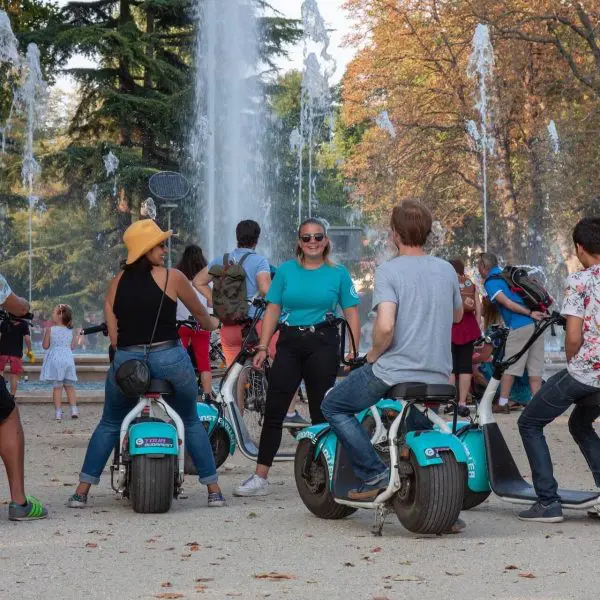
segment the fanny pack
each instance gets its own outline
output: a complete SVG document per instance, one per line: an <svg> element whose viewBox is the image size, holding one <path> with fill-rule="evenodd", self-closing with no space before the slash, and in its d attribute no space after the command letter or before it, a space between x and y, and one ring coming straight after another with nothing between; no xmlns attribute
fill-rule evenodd
<svg viewBox="0 0 600 600"><path fill-rule="evenodd" d="M151 337L150 341L146 348L143 359L131 359L122 363L115 373L116 383L123 394L128 397L138 397L142 396L148 391L151 381L151 374L147 359L157 328L169 278L169 272L167 268L167 273L165 285L162 294Z"/></svg>

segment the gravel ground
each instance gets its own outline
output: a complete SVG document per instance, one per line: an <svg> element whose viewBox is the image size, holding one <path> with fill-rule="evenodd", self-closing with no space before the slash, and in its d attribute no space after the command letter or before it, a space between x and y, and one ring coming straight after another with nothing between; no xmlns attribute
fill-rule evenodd
<svg viewBox="0 0 600 600"><path fill-rule="evenodd" d="M68 509L64 503L75 485L89 436L100 414L100 405L84 405L80 421L53 422L51 406L26 405L21 408L27 436L26 473L28 491L49 503L50 519L35 523L14 523L7 521L7 504L0 507L0 598L86 599L207 598L261 598L349 600L447 598L476 599L495 598L584 599L597 597L599 523L586 518L585 512L567 511L563 524L524 524L516 519L517 507L493 498L463 516L468 528L457 536L419 537L405 531L391 514L381 537L371 536L372 512L363 510L340 522L322 521L310 515L297 496L290 463L275 465L272 474L272 494L266 498L242 499L231 496L232 489L251 471L251 464L236 453L221 469L221 483L230 505L223 509L207 509L205 488L189 478L185 498L177 501L167 515L138 515L112 492L106 475L85 510ZM548 435L561 485L587 488L594 482L568 431L565 418L549 428ZM513 414L499 419L520 466L527 472ZM4 475L0 479L0 498L9 496Z"/></svg>

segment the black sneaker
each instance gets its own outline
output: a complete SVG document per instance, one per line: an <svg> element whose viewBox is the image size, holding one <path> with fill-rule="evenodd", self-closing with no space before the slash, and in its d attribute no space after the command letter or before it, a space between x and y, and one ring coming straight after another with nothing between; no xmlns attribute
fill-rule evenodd
<svg viewBox="0 0 600 600"><path fill-rule="evenodd" d="M519 513L519 520L528 521L554 523L563 522L563 517L562 508L560 502L556 501L546 506L544 506L539 500L528 509Z"/></svg>

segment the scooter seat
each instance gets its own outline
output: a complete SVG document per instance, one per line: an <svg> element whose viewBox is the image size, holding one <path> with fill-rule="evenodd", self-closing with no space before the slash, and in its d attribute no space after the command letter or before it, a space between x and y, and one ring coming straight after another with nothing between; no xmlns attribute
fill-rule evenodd
<svg viewBox="0 0 600 600"><path fill-rule="evenodd" d="M169 381L165 380L157 379L152 379L149 388L146 393L150 394L172 395L175 393L174 389L172 385Z"/></svg>
<svg viewBox="0 0 600 600"><path fill-rule="evenodd" d="M445 402L455 398L456 394L456 390L455 386L444 384L430 384L406 382L394 385L385 395L393 399L398 399L422 401L434 401Z"/></svg>

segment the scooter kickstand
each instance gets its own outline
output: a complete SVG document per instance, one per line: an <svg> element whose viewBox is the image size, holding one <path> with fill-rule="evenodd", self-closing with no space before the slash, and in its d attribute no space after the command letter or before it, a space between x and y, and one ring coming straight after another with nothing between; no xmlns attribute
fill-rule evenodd
<svg viewBox="0 0 600 600"><path fill-rule="evenodd" d="M385 523L386 516L390 511L384 504L380 504L375 510L374 524L373 525L372 532L374 536L381 537L382 535L382 530Z"/></svg>

